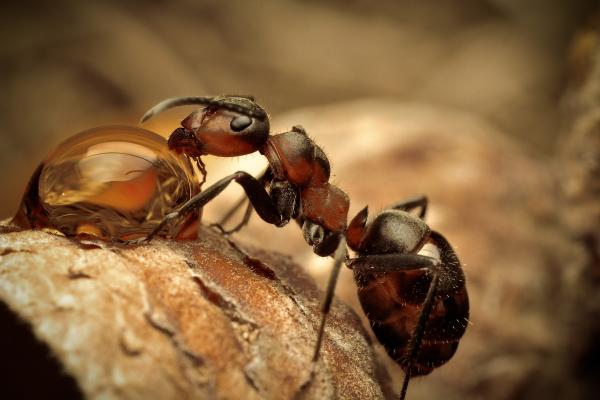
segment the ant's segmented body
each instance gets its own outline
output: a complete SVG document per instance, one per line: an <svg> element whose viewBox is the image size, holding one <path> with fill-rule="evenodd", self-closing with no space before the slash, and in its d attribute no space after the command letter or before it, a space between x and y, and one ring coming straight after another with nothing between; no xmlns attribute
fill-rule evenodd
<svg viewBox="0 0 600 400"><path fill-rule="evenodd" d="M168 139L169 149L195 159L201 167L200 156L211 155L227 157L245 155L258 151L266 157L270 167L258 179L243 171L236 172L218 181L166 216L144 240L149 240L161 231L167 223L202 208L234 181L243 187L249 202L244 218L230 233L238 230L247 223L252 207L265 222L281 227L293 219L302 227L304 238L319 256L334 256L334 264L322 308L323 314L313 357L314 363L318 360L326 318L330 307L339 271L343 262L354 271L361 303L375 334L391 356L406 372L401 398L405 397L410 376L427 374L451 358L466 327L468 315L468 301L464 277L457 257L445 238L428 227L423 220L428 203L424 197L397 204L379 213L371 223L367 223L367 208L363 209L347 226L348 196L329 182L330 168L326 155L307 135L301 127L294 127L288 132L270 135L268 114L249 97L239 96L191 97L170 99L158 104L143 117L143 121L166 109L183 105L201 105L205 107L190 114ZM357 253L357 257L349 259L346 244ZM420 208L418 217L409 212Z"/></svg>

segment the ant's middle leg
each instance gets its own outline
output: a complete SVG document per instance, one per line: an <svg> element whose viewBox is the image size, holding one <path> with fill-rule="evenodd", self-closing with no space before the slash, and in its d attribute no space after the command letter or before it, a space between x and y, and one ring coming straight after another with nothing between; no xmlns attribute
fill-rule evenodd
<svg viewBox="0 0 600 400"><path fill-rule="evenodd" d="M319 355L323 337L326 320L331 307L340 270L343 263L346 259L348 254L346 247L346 242L345 237L341 236L338 246L333 254L334 260L333 267L331 271L325 295L321 307L321 320L312 361L315 363L318 361Z"/></svg>
<svg viewBox="0 0 600 400"><path fill-rule="evenodd" d="M424 219L427 211L428 203L428 199L426 196L422 195L399 202L392 205L388 208L409 212L417 208L420 208L418 215L420 219Z"/></svg>
<svg viewBox="0 0 600 400"><path fill-rule="evenodd" d="M221 219L218 224L214 224L222 226L225 225L242 206L247 202L248 202L248 198L244 195L242 195L238 200L224 215ZM247 207L248 209L248 204Z"/></svg>
<svg viewBox="0 0 600 400"><path fill-rule="evenodd" d="M224 228L225 218L223 218L221 222L209 225L218 229L222 234L227 235L231 235L241 230L245 226L247 225L251 217L253 207L251 203L246 196L242 197L237 205L236 203L236 209L239 209L245 202L246 204L244 214L241 221L236 225L232 228L228 229Z"/></svg>
<svg viewBox="0 0 600 400"><path fill-rule="evenodd" d="M405 374L400 396L400 400L404 400L406 396L408 385L411 375L413 363L417 356L425 330L425 327L431 313L434 303L435 296L437 292L441 266L439 261L429 257L416 254L383 254L379 255L369 255L363 256L350 260L347 264L350 269L359 272L369 273L388 272L407 271L426 268L431 272L431 281L425 299L422 304L421 309L417 323L408 343L405 358L406 361L404 366Z"/></svg>
<svg viewBox="0 0 600 400"><path fill-rule="evenodd" d="M312 366L309 377L300 387L293 397L293 400L303 399L305 391L308 390L314 379L316 371L316 365L319 358L327 317L330 311L340 270L343 263L347 258L348 254L346 247L346 241L342 234L339 243L335 252L333 253L334 261L333 267L330 275L324 299L321 304L321 319L318 330L317 338L312 360Z"/></svg>
<svg viewBox="0 0 600 400"><path fill-rule="evenodd" d="M211 225L220 230L223 234L230 235L237 232L247 225L251 216L253 207L247 196L243 195L229 210L222 218L219 222ZM225 229L225 225L244 204L246 204L246 208L242 220L231 229ZM269 181L273 179L272 170L268 167L259 175L258 180L264 188Z"/></svg>

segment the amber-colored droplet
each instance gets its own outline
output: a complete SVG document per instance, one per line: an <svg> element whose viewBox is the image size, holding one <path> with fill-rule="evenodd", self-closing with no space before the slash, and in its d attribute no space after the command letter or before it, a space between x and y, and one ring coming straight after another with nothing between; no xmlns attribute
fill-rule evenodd
<svg viewBox="0 0 600 400"><path fill-rule="evenodd" d="M54 228L69 236L80 234L89 234L105 238L130 239L148 234L166 214L172 211L199 192L200 188L189 160L168 151L166 140L160 136L144 129L124 126L109 126L96 128L77 134L63 142L38 168L31 178L20 207L12 222L26 228ZM176 237L185 231L185 238L194 237L189 228L197 218L197 214L188 217L184 223L176 224L165 236Z"/></svg>

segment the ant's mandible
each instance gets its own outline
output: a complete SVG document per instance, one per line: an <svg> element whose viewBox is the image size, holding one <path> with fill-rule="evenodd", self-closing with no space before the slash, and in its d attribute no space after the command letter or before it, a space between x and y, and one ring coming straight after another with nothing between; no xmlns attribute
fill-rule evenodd
<svg viewBox="0 0 600 400"><path fill-rule="evenodd" d="M227 157L245 155L258 151L268 159L269 167L258 179L243 171L236 172L218 181L166 216L144 240L150 240L170 222L201 208L217 196L233 181L241 185L249 202L242 222L229 232L218 226L225 233L235 232L248 222L252 207L265 222L281 227L293 219L302 227L304 238L318 256L334 256L334 263L322 308L322 317L313 356L313 366L318 359L327 318L342 262L354 271L360 301L375 334L390 355L406 372L400 399L405 397L410 376L427 374L447 361L452 357L467 326L469 308L464 276L458 258L446 239L440 233L431 230L424 221L428 200L423 197L396 204L378 214L371 223L367 223L367 208L363 209L347 226L348 195L329 182L330 168L326 155L307 135L301 127L295 126L289 132L271 135L267 113L249 96L220 96L215 97L189 97L169 99L158 104L144 115L142 122L169 108L185 105L201 105L206 106L190 114L170 136L168 143L171 150L196 160L205 178L201 155L213 155ZM349 259L346 244L357 253L357 257ZM416 209L420 210L417 217L410 212Z"/></svg>

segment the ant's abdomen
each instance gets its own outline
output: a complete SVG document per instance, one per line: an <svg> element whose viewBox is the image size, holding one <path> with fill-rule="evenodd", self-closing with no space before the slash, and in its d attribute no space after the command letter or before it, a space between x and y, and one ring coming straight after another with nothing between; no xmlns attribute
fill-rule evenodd
<svg viewBox="0 0 600 400"><path fill-rule="evenodd" d="M358 296L364 311L378 340L383 344L389 356L406 369L408 345L417 324L419 316L430 282L430 277L422 270L387 273L383 275L369 274L354 272L359 285ZM432 311L428 319L421 344L413 363L411 375L425 375L451 359L457 349L459 341L467 326L469 309L466 287L462 285L449 293L439 292L434 301Z"/></svg>

